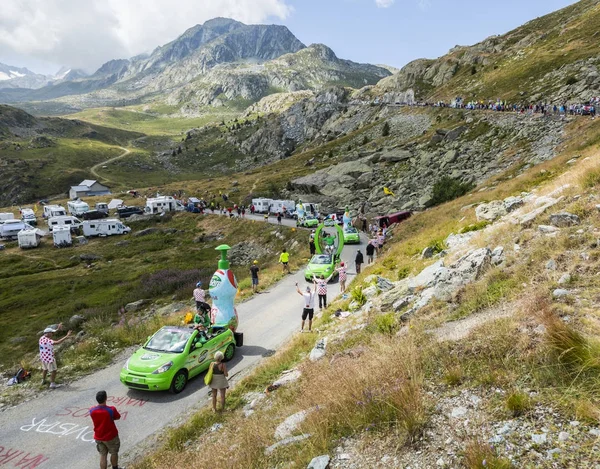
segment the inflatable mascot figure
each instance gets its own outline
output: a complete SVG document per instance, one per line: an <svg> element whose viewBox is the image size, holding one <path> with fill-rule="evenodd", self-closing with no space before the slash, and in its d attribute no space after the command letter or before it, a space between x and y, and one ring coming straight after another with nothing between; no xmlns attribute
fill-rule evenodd
<svg viewBox="0 0 600 469"><path fill-rule="evenodd" d="M348 206L347 208L346 206L345 211L343 217L343 228L345 229L351 226L351 224L352 220L350 214Z"/></svg>
<svg viewBox="0 0 600 469"><path fill-rule="evenodd" d="M296 205L296 210L297 218L299 219L303 219L305 215L305 211L304 206L301 200L300 199Z"/></svg>
<svg viewBox="0 0 600 469"><path fill-rule="evenodd" d="M221 245L216 248L221 254L221 258L218 263L218 270L214 273L210 282L209 289L210 296L213 301L213 306L211 312L211 320L212 324L225 325L235 332L238 324L238 316L234 305L234 301L238 290L237 282L233 272L227 259L227 252L231 247L227 245Z"/></svg>

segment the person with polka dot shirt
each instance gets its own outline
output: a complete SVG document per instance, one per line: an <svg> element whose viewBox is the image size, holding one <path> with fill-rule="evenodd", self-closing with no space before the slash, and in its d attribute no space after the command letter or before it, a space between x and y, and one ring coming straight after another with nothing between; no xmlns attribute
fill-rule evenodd
<svg viewBox="0 0 600 469"><path fill-rule="evenodd" d="M46 384L46 376L49 371L51 374L50 388L53 389L57 387L55 382L57 367L54 351L54 346L63 342L71 335L71 331L67 332L66 336L58 340L52 340L53 335L61 328L61 324L57 327L47 327L39 341L40 358L42 365L42 385Z"/></svg>

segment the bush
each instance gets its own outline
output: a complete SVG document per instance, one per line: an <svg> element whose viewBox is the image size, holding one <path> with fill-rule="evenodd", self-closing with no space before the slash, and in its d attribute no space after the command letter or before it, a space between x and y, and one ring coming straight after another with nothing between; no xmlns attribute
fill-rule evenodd
<svg viewBox="0 0 600 469"><path fill-rule="evenodd" d="M509 469L513 466L508 459L499 457L494 449L490 445L479 440L473 440L467 444L463 452L464 464L467 469Z"/></svg>
<svg viewBox="0 0 600 469"><path fill-rule="evenodd" d="M378 332L384 334L391 335L397 330L398 326L398 322L394 314L395 313L387 313L376 316L374 324Z"/></svg>
<svg viewBox="0 0 600 469"><path fill-rule="evenodd" d="M139 288L139 296L142 298L150 298L179 293L180 299L186 295L189 296L196 282L201 279L207 282L212 272L206 269L202 270L198 269L185 270L165 269L142 277Z"/></svg>
<svg viewBox="0 0 600 469"><path fill-rule="evenodd" d="M402 266L404 267L399 268L398 273L398 279L399 281L404 279L408 277L410 273L411 269L407 266Z"/></svg>
<svg viewBox="0 0 600 469"><path fill-rule="evenodd" d="M573 76L569 76L566 81L566 85L568 85L568 86L576 84L578 81L578 79L577 78Z"/></svg>
<svg viewBox="0 0 600 469"><path fill-rule="evenodd" d="M443 382L450 386L457 386L461 384L464 378L464 374L462 369L458 364L447 369L443 377Z"/></svg>
<svg viewBox="0 0 600 469"><path fill-rule="evenodd" d="M596 186L600 183L600 167L598 167L587 170L580 180L581 185L585 188L592 188Z"/></svg>
<svg viewBox="0 0 600 469"><path fill-rule="evenodd" d="M476 223L463 227L459 232L460 234L464 234L470 232L477 231L481 230L486 227L491 223L487 220L483 220Z"/></svg>
<svg viewBox="0 0 600 469"><path fill-rule="evenodd" d="M454 179L448 176L444 176L434 184L432 197L427 206L430 207L455 199L464 195L474 188L474 185L469 183L463 183L456 179Z"/></svg>
<svg viewBox="0 0 600 469"><path fill-rule="evenodd" d="M507 409L513 417L517 417L527 412L531 407L531 401L529 397L526 393L518 391L514 391L507 396L505 403Z"/></svg>
<svg viewBox="0 0 600 469"><path fill-rule="evenodd" d="M388 122L385 122L383 127L382 130L382 136L385 137L389 136L390 132L390 127Z"/></svg>
<svg viewBox="0 0 600 469"><path fill-rule="evenodd" d="M357 302L360 306L363 306L367 301L367 297L364 295L363 290L361 287L356 287L352 290L351 295L351 297L353 301Z"/></svg>

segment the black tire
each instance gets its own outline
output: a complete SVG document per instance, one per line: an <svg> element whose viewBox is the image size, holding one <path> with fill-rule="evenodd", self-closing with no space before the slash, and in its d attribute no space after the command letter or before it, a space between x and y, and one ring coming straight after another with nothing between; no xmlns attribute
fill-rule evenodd
<svg viewBox="0 0 600 469"><path fill-rule="evenodd" d="M179 370L173 378L170 388L170 391L175 394L177 394L183 391L187 384L188 378L187 372L184 370Z"/></svg>
<svg viewBox="0 0 600 469"><path fill-rule="evenodd" d="M235 353L235 345L232 343L230 343L224 352L224 361L229 361L234 357Z"/></svg>

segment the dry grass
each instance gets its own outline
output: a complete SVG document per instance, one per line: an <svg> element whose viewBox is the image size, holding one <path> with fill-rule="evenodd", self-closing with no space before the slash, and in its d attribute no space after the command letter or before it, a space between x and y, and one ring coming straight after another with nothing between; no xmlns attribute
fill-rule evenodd
<svg viewBox="0 0 600 469"><path fill-rule="evenodd" d="M488 444L480 440L472 440L467 443L463 452L463 463L467 469L509 469L513 467L509 460L499 457L494 449Z"/></svg>

